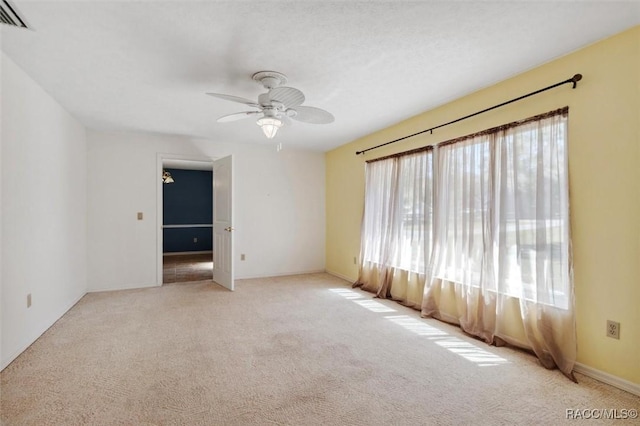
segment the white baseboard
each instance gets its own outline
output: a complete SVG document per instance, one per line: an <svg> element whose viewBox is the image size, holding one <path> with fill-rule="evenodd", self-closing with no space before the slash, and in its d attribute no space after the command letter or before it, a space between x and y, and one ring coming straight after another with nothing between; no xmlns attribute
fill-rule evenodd
<svg viewBox="0 0 640 426"><path fill-rule="evenodd" d="M574 371L602 382L636 395L640 396L640 385L602 371L596 369L580 363L575 362Z"/></svg>
<svg viewBox="0 0 640 426"><path fill-rule="evenodd" d="M300 275L310 274L323 273L326 271L322 270L309 270L307 271L299 271L279 273L269 273L257 275L253 275L239 276L235 277L236 280L265 278L285 276Z"/></svg>
<svg viewBox="0 0 640 426"><path fill-rule="evenodd" d="M338 273L332 271L326 270L326 273L349 282L352 284L357 280L350 278Z"/></svg>
<svg viewBox="0 0 640 426"><path fill-rule="evenodd" d="M116 287L109 287L89 288L86 293L91 293L111 291L130 290L136 289L140 289L154 287L159 287L158 283L149 283L145 284L128 284Z"/></svg>
<svg viewBox="0 0 640 426"><path fill-rule="evenodd" d="M37 332L28 339L28 343L25 344L17 350L12 353L8 358L2 360L0 367L0 371L2 371L39 338L61 318L65 314L88 293L84 293L74 299L55 314L42 323L38 330L42 330Z"/></svg>

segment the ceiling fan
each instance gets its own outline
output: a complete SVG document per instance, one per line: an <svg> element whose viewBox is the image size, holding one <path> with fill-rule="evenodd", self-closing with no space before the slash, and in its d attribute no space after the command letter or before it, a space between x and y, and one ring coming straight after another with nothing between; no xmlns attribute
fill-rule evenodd
<svg viewBox="0 0 640 426"><path fill-rule="evenodd" d="M268 91L259 95L257 102L244 98L230 95L214 93L207 93L207 95L230 101L241 103L257 109L256 111L244 111L223 116L217 119L218 122L230 122L253 116L259 117L256 123L261 127L266 137L270 139L274 137L281 126L292 124L291 119L307 123L320 124L327 124L334 121L333 115L323 109L301 105L305 100L305 96L300 90L290 87L282 86L287 83L287 78L284 74L273 71L261 71L253 74L252 79L261 84Z"/></svg>

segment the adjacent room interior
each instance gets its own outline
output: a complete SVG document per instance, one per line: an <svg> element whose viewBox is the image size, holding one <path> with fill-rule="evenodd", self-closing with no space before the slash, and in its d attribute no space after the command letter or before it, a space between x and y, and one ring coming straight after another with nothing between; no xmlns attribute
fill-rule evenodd
<svg viewBox="0 0 640 426"><path fill-rule="evenodd" d="M213 201L213 182L212 163L181 160L164 160L163 165L162 190L163 204L163 243L163 284L209 280L213 279L213 245L212 241Z"/></svg>
<svg viewBox="0 0 640 426"><path fill-rule="evenodd" d="M557 424L579 418L634 420L640 408L640 166L640 2L131 2L40 2L2 0L0 203L0 423L13 424L322 424ZM215 163L229 166L216 182Z"/></svg>

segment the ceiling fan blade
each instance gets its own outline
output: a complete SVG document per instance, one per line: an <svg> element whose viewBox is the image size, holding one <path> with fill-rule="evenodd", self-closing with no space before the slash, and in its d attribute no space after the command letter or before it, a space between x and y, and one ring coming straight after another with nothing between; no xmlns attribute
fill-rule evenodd
<svg viewBox="0 0 640 426"><path fill-rule="evenodd" d="M245 118L246 118L252 115L259 114L262 112L258 111L247 111L245 112L240 112L227 115L218 118L216 121L221 123L235 121Z"/></svg>
<svg viewBox="0 0 640 426"><path fill-rule="evenodd" d="M330 113L326 111L319 108L306 106L299 106L295 108L296 114L292 115L291 114L291 118L298 121L315 124L328 124L334 121L334 116Z"/></svg>
<svg viewBox="0 0 640 426"><path fill-rule="evenodd" d="M260 108L260 106L254 101L244 98L230 95L214 93L205 93L208 95L222 99L240 103L248 105L253 107Z"/></svg>
<svg viewBox="0 0 640 426"><path fill-rule="evenodd" d="M299 90L294 88L288 87L277 87L270 90L269 95L271 101L276 101L281 103L287 108L296 107L300 105L304 102L305 98L304 94Z"/></svg>

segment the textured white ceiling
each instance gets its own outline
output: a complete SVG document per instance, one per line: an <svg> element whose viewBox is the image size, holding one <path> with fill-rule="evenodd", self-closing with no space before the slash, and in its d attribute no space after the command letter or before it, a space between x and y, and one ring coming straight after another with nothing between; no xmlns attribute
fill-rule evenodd
<svg viewBox="0 0 640 426"><path fill-rule="evenodd" d="M471 2L445 1L203 1L81 2L13 0L35 31L28 31L1 25L2 50L87 127L99 129L126 129L202 137L221 142L274 144L325 151L524 71L640 23L640 3L603 1ZM256 99L263 87L251 80L252 73L262 70L276 70L289 75L288 85L302 90L308 99L304 104L332 111L336 119L331 125L299 124L281 129L275 139L268 142L252 118L232 123L216 123L216 117L252 108L203 95L209 91Z"/></svg>

